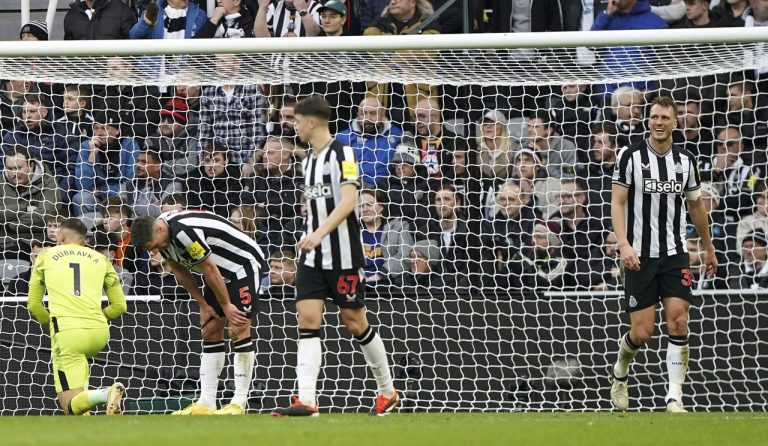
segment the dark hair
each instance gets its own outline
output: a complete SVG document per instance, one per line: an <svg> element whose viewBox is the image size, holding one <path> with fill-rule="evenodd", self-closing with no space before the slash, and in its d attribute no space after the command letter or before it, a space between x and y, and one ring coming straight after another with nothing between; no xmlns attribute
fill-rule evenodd
<svg viewBox="0 0 768 446"><path fill-rule="evenodd" d="M61 228L73 231L84 239L86 238L87 232L87 228L81 220L77 218L67 218L61 222Z"/></svg>
<svg viewBox="0 0 768 446"><path fill-rule="evenodd" d="M10 157L16 155L22 155L27 161L32 162L33 160L28 150L25 146L18 144L14 145L8 146L7 145L4 151L4 156L8 156Z"/></svg>
<svg viewBox="0 0 768 446"><path fill-rule="evenodd" d="M48 107L48 104L44 99L41 94L37 93L29 93L24 96L24 103L30 103L37 104L43 106Z"/></svg>
<svg viewBox="0 0 768 446"><path fill-rule="evenodd" d="M328 102L320 95L312 95L297 102L296 106L294 108L294 112L297 114L316 117L326 121L329 121L331 117L331 108Z"/></svg>
<svg viewBox="0 0 768 446"><path fill-rule="evenodd" d="M382 207L381 217L386 220L386 219L389 214L388 202L388 198L382 190L367 186L365 186L361 189L360 194L366 194L370 195L374 198L376 203Z"/></svg>
<svg viewBox="0 0 768 446"><path fill-rule="evenodd" d="M188 207L187 206L187 201L185 195L181 193L174 194L168 195L161 200L161 205L180 205L184 208Z"/></svg>
<svg viewBox="0 0 768 446"><path fill-rule="evenodd" d="M114 196L104 199L100 204L100 212L103 216L107 216L107 213L116 211L125 217L129 219L133 217L134 215L133 211L130 205L123 200L120 196Z"/></svg>
<svg viewBox="0 0 768 446"><path fill-rule="evenodd" d="M77 92L78 100L82 100L86 101L86 108L89 102L89 98L91 94L90 89L84 84L69 84L65 86L65 90L69 92Z"/></svg>
<svg viewBox="0 0 768 446"><path fill-rule="evenodd" d="M282 107L287 107L285 106L291 107L295 107L297 103L298 102L296 97L294 96L287 95L283 97L282 103Z"/></svg>
<svg viewBox="0 0 768 446"><path fill-rule="evenodd" d="M294 250L290 248L282 248L272 253L269 258L269 262L275 261L284 262L286 261L295 262L296 254Z"/></svg>
<svg viewBox="0 0 768 446"><path fill-rule="evenodd" d="M537 110L531 115L529 119L533 120L534 119L539 120L543 124L550 128L554 128L556 124L552 121L548 112L544 110Z"/></svg>
<svg viewBox="0 0 768 446"><path fill-rule="evenodd" d="M656 105L665 108L669 108L675 111L676 109L675 103L673 99L667 96L658 96L651 101L650 108Z"/></svg>
<svg viewBox="0 0 768 446"><path fill-rule="evenodd" d="M156 218L149 215L144 215L135 219L131 227L130 234L131 232L131 244L138 249L145 249L146 244L152 240L153 236L154 225Z"/></svg>
<svg viewBox="0 0 768 446"><path fill-rule="evenodd" d="M153 148L146 148L141 152L144 153L148 158L152 158L154 162L159 163L163 162L162 161L159 151Z"/></svg>
<svg viewBox="0 0 768 446"><path fill-rule="evenodd" d="M218 153L222 154L229 161L229 151L227 146L221 142L217 141L211 141L206 144L204 148L204 152L212 156Z"/></svg>

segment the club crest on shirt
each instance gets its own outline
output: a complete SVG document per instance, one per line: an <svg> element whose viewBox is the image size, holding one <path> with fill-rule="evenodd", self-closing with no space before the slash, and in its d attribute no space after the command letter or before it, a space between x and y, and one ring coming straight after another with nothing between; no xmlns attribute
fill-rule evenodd
<svg viewBox="0 0 768 446"><path fill-rule="evenodd" d="M679 174L683 173L684 171L684 169L681 163L676 163L674 167L675 172Z"/></svg>

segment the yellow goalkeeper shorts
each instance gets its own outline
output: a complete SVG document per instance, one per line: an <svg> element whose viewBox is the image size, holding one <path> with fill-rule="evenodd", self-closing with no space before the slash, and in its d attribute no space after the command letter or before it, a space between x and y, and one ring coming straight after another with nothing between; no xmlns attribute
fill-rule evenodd
<svg viewBox="0 0 768 446"><path fill-rule="evenodd" d="M57 394L67 390L78 388L87 388L89 376L89 366L88 359L102 350L106 345L109 339L109 331L107 326L103 328L77 329L71 329L55 333L51 337L52 364L55 387Z"/></svg>

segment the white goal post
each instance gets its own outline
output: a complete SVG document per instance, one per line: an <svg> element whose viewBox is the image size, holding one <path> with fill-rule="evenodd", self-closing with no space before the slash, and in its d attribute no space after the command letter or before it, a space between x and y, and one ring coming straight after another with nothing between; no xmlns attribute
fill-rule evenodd
<svg viewBox="0 0 768 446"><path fill-rule="evenodd" d="M368 161L377 179L367 186L386 196L409 238L396 247L385 245L375 229L364 235L371 258L395 260L397 272L371 260L371 269L389 277L366 291L370 316L384 340L405 411L481 411L610 410L608 372L627 321L610 240L604 179L596 174L595 135L609 133L614 145L643 136L637 125L622 131L620 113L642 122L646 100L660 93L697 108L697 124L712 137L701 157L712 157L731 127L746 128L729 121L734 88L741 89L741 104L758 116L737 139L753 168L739 184L713 178L708 190L721 219L712 220L724 268L717 282L705 282L696 271L697 303L691 310L691 362L685 404L696 411L768 410L768 291L753 263L743 259L742 243L762 241L751 230L768 226L768 196L760 187L767 173L759 158L767 152L768 131L762 131L768 97L761 73L768 70L768 28L729 28L725 29L308 38L5 42L0 47L0 93L16 101L3 116L2 149L40 140L37 152L70 150L73 154L56 174L59 188L81 183L76 165L90 138L87 129L66 135L64 96L88 92L84 113L120 116L120 135L137 154L164 136L158 126L164 121L190 127L183 144L198 155L164 171L189 201L228 214L235 208L264 207L267 215L255 214L253 235L271 255L289 246L301 223L298 181L272 181L263 143L268 133L280 133L281 108L288 98L317 92L334 98L334 128L341 134L355 121L359 102L370 95L386 98L387 125L349 135L360 144L396 127L407 133L383 137L389 156ZM126 315L112 324L110 346L93 360L91 386L98 386L118 377L128 385L128 413L166 413L193 399L196 393L201 344L195 304L177 289L157 298L131 297ZM47 333L27 314L24 295L13 293L30 264L31 240L47 236L48 215L39 215L20 225L7 215L0 224L2 290L0 316L0 415L56 413ZM285 403L295 386L296 321L292 299L275 295L263 298L254 331L257 353L249 410L267 412ZM364 359L332 310L327 313L324 334L324 365L319 384L319 405L331 411L363 411L371 404L375 386ZM203 126L215 134L216 121L217 87L258 86L246 126L251 128L244 165L224 172L208 191L193 188L205 180ZM660 409L665 387L663 322L632 368L632 409ZM447 151L446 136L418 138L424 119L413 106L426 97L437 104L442 129L456 132L453 156L430 172L435 139ZM442 231L435 197L449 180L457 188L455 214L465 225L460 253L438 247L449 230ZM588 232L565 230L563 183L579 178L571 199L583 196L591 214ZM425 182L396 199L384 185L408 155ZM80 215L96 233L103 217L100 208L76 208L73 189L62 190L52 212ZM647 91L629 91L630 103L614 105L599 93L607 84L645 83ZM538 263L531 236L535 232L560 247L554 264ZM601 56L619 46L639 58L626 65L603 66ZM552 129L544 139L573 154L558 158L537 146L536 126ZM518 226L504 226L497 215L529 206L534 213ZM36 94L48 114L29 125L24 105ZM523 179L521 160L530 147L539 177ZM485 147L483 125L501 125L493 130L504 148ZM513 188L518 199L530 199L513 210L500 196ZM117 186L129 203L133 173ZM178 90L201 85L200 98L177 95ZM292 142L288 158L294 175L300 150ZM131 270L134 294L148 270ZM409 272L420 254L431 272ZM575 86L577 100L564 100L566 86ZM584 64L581 50L593 51L594 63ZM232 394L231 381L221 382L220 395ZM3 201L4 210L19 201Z"/></svg>

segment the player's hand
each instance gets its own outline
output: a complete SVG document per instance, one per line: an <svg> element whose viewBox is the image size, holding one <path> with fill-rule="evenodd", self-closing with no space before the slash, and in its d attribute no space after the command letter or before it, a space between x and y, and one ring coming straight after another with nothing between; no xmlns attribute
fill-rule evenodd
<svg viewBox="0 0 768 446"><path fill-rule="evenodd" d="M717 271L718 263L717 257L715 251L714 246L711 246L706 249L706 254L705 263L707 266L706 271L707 277L714 277Z"/></svg>
<svg viewBox="0 0 768 446"><path fill-rule="evenodd" d="M315 249L322 241L322 237L316 232L313 232L303 237L297 244L297 251L304 253L308 253Z"/></svg>
<svg viewBox="0 0 768 446"><path fill-rule="evenodd" d="M206 304L202 304L200 307L200 322L201 326L207 324L210 320L219 318L218 314L215 311L210 305Z"/></svg>
<svg viewBox="0 0 768 446"><path fill-rule="evenodd" d="M152 0L147 6L144 13L144 20L150 25L154 25L157 19L159 9L157 4L155 0Z"/></svg>
<svg viewBox="0 0 768 446"><path fill-rule="evenodd" d="M267 8L270 4L272 0L258 0L258 6L261 8Z"/></svg>
<svg viewBox="0 0 768 446"><path fill-rule="evenodd" d="M620 251L621 259L626 269L633 271L640 271L640 262L636 252L632 246L626 243L619 246Z"/></svg>
<svg viewBox="0 0 768 446"><path fill-rule="evenodd" d="M225 315L231 324L236 325L245 325L249 323L249 321L244 312L239 310L234 304L230 303L223 307Z"/></svg>

